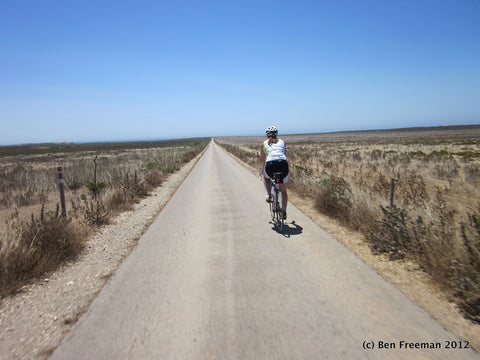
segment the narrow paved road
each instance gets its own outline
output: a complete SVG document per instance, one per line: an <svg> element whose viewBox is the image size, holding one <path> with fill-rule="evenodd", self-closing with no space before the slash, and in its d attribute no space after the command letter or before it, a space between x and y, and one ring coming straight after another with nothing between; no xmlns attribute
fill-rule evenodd
<svg viewBox="0 0 480 360"><path fill-rule="evenodd" d="M53 359L451 359L480 359L476 352L466 349L445 349L449 341L459 341L427 314L298 210L290 204L287 236L277 233L270 224L263 186L259 180L212 143L189 176L86 312L52 355ZM404 343L432 343L442 349L418 349L404 348ZM381 342L390 344L390 348L380 348Z"/></svg>

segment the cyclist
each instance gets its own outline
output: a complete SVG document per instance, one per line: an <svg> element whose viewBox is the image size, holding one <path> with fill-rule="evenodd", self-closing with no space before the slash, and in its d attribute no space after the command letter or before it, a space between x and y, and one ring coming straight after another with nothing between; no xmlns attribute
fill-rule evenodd
<svg viewBox="0 0 480 360"><path fill-rule="evenodd" d="M288 183L289 175L288 161L287 161L285 144L283 140L277 138L278 130L275 126L269 126L266 131L267 140L264 141L261 152L261 157L262 169L259 170L264 173L263 180L267 193L266 201L271 203L272 199L271 191L272 187L271 181L273 177L273 173L277 172L281 172L280 179L280 185L279 185L282 196L283 214L283 218L286 219L287 217L286 211L288 199L286 184Z"/></svg>

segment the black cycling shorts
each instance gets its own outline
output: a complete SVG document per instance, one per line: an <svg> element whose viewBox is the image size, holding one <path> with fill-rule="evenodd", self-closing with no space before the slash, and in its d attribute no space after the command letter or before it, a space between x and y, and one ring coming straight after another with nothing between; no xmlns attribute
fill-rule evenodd
<svg viewBox="0 0 480 360"><path fill-rule="evenodd" d="M264 172L267 178L272 179L274 178L274 173L280 172L280 183L288 183L289 177L288 178L289 172L288 161L286 160L273 160L275 161L270 161L266 162L264 170Z"/></svg>

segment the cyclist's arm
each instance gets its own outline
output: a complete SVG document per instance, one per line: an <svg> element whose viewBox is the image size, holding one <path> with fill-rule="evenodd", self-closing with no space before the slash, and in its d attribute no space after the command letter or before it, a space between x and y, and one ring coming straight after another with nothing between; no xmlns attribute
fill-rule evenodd
<svg viewBox="0 0 480 360"><path fill-rule="evenodd" d="M261 160L262 170L265 166L266 158L266 155L262 144L261 155Z"/></svg>

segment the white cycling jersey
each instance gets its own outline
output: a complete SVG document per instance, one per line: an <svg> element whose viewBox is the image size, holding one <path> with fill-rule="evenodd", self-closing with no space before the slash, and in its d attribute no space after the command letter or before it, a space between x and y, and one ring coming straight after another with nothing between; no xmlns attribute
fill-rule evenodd
<svg viewBox="0 0 480 360"><path fill-rule="evenodd" d="M277 160L287 160L287 158L285 154L285 144L283 140L279 139L276 143L274 142L273 141L270 145L267 140L264 141L263 148L267 157L266 158L266 162Z"/></svg>

